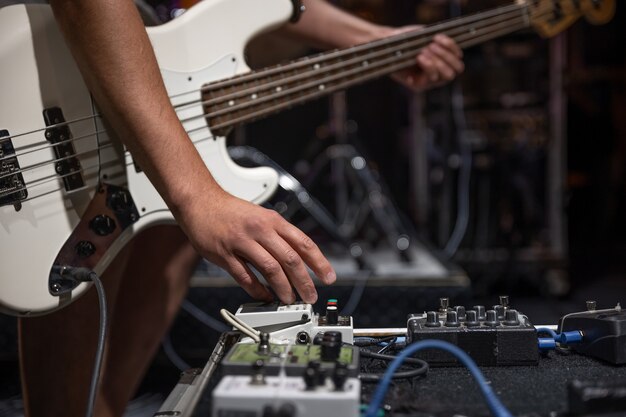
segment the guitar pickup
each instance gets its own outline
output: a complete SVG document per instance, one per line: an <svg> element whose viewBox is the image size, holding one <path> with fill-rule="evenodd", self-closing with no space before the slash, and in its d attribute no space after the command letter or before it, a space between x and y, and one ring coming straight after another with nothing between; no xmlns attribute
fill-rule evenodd
<svg viewBox="0 0 626 417"><path fill-rule="evenodd" d="M0 206L13 205L16 211L21 210L21 202L27 198L28 194L23 177L11 138L7 130L0 130Z"/></svg>
<svg viewBox="0 0 626 417"><path fill-rule="evenodd" d="M67 192L80 188L84 186L84 181L81 173L82 169L73 145L71 132L60 108L56 107L44 109L43 114L46 126L50 126L45 132L45 136L48 141L54 145L53 149L56 157L55 170L62 179Z"/></svg>

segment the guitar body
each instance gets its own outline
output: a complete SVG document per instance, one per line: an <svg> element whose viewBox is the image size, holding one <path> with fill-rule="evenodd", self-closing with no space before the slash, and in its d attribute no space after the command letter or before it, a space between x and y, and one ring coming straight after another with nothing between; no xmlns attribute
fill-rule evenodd
<svg viewBox="0 0 626 417"><path fill-rule="evenodd" d="M38 315L60 308L84 292L87 286L76 281L76 276L92 270L100 275L127 241L145 227L175 221L164 202L101 117L58 30L48 5L13 5L0 9L0 94L0 311L16 315ZM169 94L185 129L216 180L226 191L257 204L267 199L277 187L278 175L269 168L244 169L228 158L224 137L213 137L211 130L222 133L234 126L350 86L415 65L415 55L440 32L450 35L462 49L530 26L546 37L557 33L582 16L597 24L608 21L615 11L615 0L519 0L509 5L365 44L327 53L235 77L249 71L243 59L243 50L250 37L286 22L293 13L293 0L204 0L171 23L147 29Z"/></svg>
<svg viewBox="0 0 626 417"><path fill-rule="evenodd" d="M73 284L61 280L51 285L52 265L83 267L102 273L122 247L138 232L153 225L174 222L174 218L157 192L101 118L91 116L99 113L65 44L48 5L30 4L8 6L0 9L0 75L0 89L3 99L0 103L0 262L0 311L14 315L39 315L58 309L85 291L88 284ZM277 187L277 174L269 168L244 168L235 164L228 156L224 137L213 138L204 117L199 90L204 84L248 71L243 58L243 50L248 40L256 34L285 23L292 14L291 0L205 0L174 21L148 30L173 105L196 102L179 108L178 114L213 176L225 190L241 198L258 203L267 199Z"/></svg>

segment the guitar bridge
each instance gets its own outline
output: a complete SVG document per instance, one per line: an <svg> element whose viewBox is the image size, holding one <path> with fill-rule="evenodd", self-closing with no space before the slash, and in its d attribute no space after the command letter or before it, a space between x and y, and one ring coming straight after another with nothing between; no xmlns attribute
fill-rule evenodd
<svg viewBox="0 0 626 417"><path fill-rule="evenodd" d="M7 130L0 130L0 206L13 205L16 211L21 210L21 202L27 198L28 194L18 161L15 152L11 138Z"/></svg>

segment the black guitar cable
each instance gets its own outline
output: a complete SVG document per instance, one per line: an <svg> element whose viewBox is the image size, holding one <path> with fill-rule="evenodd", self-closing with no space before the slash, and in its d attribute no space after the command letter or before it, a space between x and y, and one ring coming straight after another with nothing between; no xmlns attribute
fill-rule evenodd
<svg viewBox="0 0 626 417"><path fill-rule="evenodd" d="M97 347L90 387L85 417L92 417L94 412L97 391L101 370L104 353L104 348L107 332L108 322L106 297L104 287L99 277L94 271L87 268L62 266L54 266L53 270L60 278L71 280L77 282L93 282L96 288L99 302L100 318Z"/></svg>
<svg viewBox="0 0 626 417"><path fill-rule="evenodd" d="M416 368L405 371L395 371L392 377L394 379L410 379L418 376L422 376L427 374L429 367L428 363L418 358L407 358L404 362L414 365L418 365ZM390 362L396 359L396 356L383 354L366 350L367 349L360 349L360 353L361 357L364 357L386 361ZM367 383L372 382L380 382L383 378L383 374L369 373L359 373L359 379L363 382Z"/></svg>

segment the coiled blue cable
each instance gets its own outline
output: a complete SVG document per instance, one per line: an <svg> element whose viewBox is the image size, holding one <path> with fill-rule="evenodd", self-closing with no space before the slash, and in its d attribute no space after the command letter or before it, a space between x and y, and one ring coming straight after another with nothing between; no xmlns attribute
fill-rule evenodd
<svg viewBox="0 0 626 417"><path fill-rule="evenodd" d="M439 340L424 340L412 344L403 349L390 364L376 390L364 417L376 417L381 404L383 401L390 383L393 374L406 358L423 349L439 349L444 350L453 355L465 366L466 366L476 381L493 415L497 417L512 417L512 415L504 406L497 397L487 382L476 364L466 353L456 346L450 343Z"/></svg>

